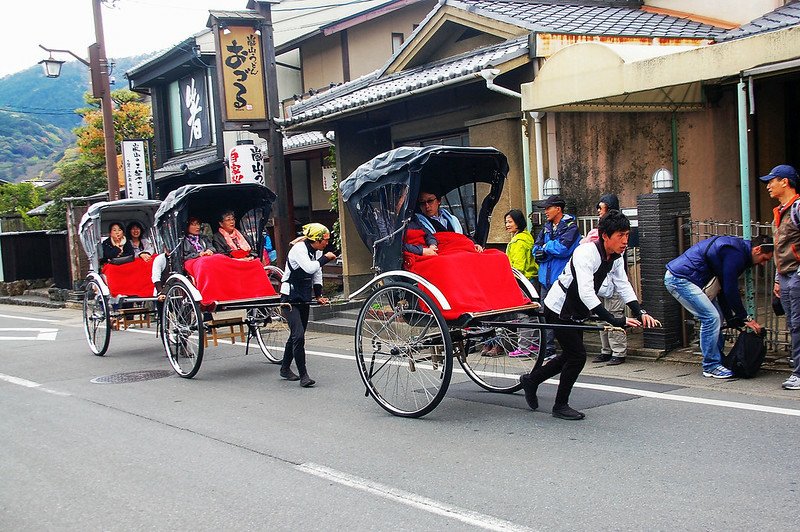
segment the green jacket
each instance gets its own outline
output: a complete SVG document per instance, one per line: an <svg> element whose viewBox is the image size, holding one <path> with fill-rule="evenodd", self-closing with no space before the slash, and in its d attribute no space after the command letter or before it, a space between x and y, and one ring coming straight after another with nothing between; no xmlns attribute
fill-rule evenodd
<svg viewBox="0 0 800 532"><path fill-rule="evenodd" d="M529 279L533 279L537 277L538 271L538 266L532 254L532 249L534 245L534 238L528 230L524 230L515 234L507 246L506 253L509 258L512 267L522 272L525 277Z"/></svg>

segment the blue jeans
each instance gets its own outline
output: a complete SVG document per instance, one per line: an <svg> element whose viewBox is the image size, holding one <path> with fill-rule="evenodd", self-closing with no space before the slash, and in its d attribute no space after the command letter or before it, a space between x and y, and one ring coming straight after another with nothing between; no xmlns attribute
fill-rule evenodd
<svg viewBox="0 0 800 532"><path fill-rule="evenodd" d="M795 271L787 275L781 274L776 275L776 280L780 285L780 296L782 305L785 311L786 322L791 338L791 356L795 364L793 374L800 376L800 346L800 278Z"/></svg>
<svg viewBox="0 0 800 532"><path fill-rule="evenodd" d="M685 279L679 278L667 271L664 278L664 283L667 290L681 305L694 315L700 323L700 346L703 357L702 367L704 371L711 371L721 364L721 355L724 344L724 336L722 332L722 325L723 317L719 306L705 295L700 287Z"/></svg>

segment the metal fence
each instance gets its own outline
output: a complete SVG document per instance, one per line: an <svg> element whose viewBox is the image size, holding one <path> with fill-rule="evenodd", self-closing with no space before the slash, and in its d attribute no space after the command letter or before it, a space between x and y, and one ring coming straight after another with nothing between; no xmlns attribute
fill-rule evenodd
<svg viewBox="0 0 800 532"><path fill-rule="evenodd" d="M778 355L790 351L791 340L787 331L785 317L781 316L776 316L772 310L772 294L775 269L774 264L771 260L763 266L753 268L753 274L755 293L756 319L767 331L765 342L768 352ZM681 228L689 231L691 245L712 237L720 235L743 237L743 226L741 222L732 221L724 222L707 220L703 221L690 221ZM752 237L762 235L772 236L772 226L768 223L751 223ZM740 290L744 295L744 277L740 281ZM730 339L736 336L735 332L731 331ZM700 333L695 327L695 336Z"/></svg>

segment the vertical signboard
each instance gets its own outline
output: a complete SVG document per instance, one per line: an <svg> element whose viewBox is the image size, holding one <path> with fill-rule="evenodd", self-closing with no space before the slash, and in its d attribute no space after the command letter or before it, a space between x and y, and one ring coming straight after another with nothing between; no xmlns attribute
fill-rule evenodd
<svg viewBox="0 0 800 532"><path fill-rule="evenodd" d="M182 125L183 149L188 150L211 145L212 143L209 113L210 105L208 101L208 92L206 86L206 79L204 71L198 71L182 79L178 83L180 96Z"/></svg>
<svg viewBox="0 0 800 532"><path fill-rule="evenodd" d="M149 199L147 179L147 170L145 144L145 140L122 140L122 152L124 173L125 177L127 198L145 199Z"/></svg>
<svg viewBox="0 0 800 532"><path fill-rule="evenodd" d="M230 151L228 157L231 181L233 183L256 183L265 185L263 157L263 152L261 148L253 144L243 144L233 147Z"/></svg>
<svg viewBox="0 0 800 532"><path fill-rule="evenodd" d="M219 31L219 37L226 116L227 120L233 121L242 120L248 121L259 120L266 120L267 116L262 54L260 38L252 26L231 26Z"/></svg>

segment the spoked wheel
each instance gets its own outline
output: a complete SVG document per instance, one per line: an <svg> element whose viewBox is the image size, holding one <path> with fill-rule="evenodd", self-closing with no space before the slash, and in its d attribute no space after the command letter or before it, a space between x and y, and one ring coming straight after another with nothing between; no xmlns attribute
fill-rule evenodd
<svg viewBox="0 0 800 532"><path fill-rule="evenodd" d="M541 352L542 334L541 329L518 329L511 327L494 326L483 328L466 328L461 331L463 338L457 344L457 357L464 371L476 384L489 391L505 393L511 393L520 389L519 376L532 370L536 364ZM497 317L491 321L526 322L539 322L539 317L518 313L514 313Z"/></svg>
<svg viewBox="0 0 800 532"><path fill-rule="evenodd" d="M415 286L404 284L388 284L380 288L369 297L361 308L356 326L355 343L356 358L360 374L369 394L382 408L395 415L405 417L421 417L432 411L441 401L447 390L451 378L453 349L448 327L440 311L430 297Z"/></svg>
<svg viewBox="0 0 800 532"><path fill-rule="evenodd" d="M173 368L181 377L192 378L198 371L202 362L204 346L204 330L202 316L198 303L192 297L187 287L182 282L176 282L167 287L166 296L161 317L162 340L169 360Z"/></svg>
<svg viewBox="0 0 800 532"><path fill-rule="evenodd" d="M282 314L279 306L268 306L263 308L251 309L247 310L247 320L250 336L254 337L261 351L268 360L273 363L280 363L283 357L284 349L289 336L289 327L285 318Z"/></svg>
<svg viewBox="0 0 800 532"><path fill-rule="evenodd" d="M83 311L84 333L90 348L93 353L98 356L103 356L108 349L111 329L110 324L109 304L108 300L102 293L100 286L96 280L90 280L87 284L83 304Z"/></svg>

